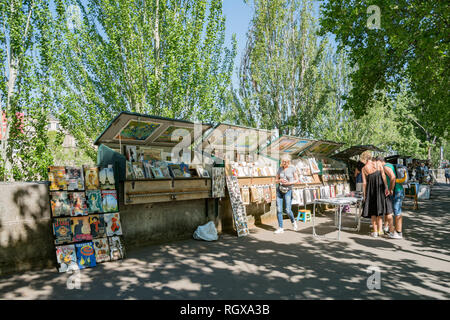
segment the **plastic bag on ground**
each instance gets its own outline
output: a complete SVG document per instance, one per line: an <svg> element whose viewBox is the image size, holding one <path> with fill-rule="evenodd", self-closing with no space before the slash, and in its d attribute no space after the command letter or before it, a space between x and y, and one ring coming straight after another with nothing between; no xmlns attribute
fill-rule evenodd
<svg viewBox="0 0 450 320"><path fill-rule="evenodd" d="M218 240L218 235L213 221L211 221L207 223L207 224L199 226L196 230L193 235L193 238L197 240L214 241Z"/></svg>

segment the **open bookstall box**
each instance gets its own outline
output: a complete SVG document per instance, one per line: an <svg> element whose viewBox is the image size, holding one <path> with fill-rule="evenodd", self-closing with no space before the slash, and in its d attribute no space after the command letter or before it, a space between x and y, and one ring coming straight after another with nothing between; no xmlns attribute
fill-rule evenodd
<svg viewBox="0 0 450 320"><path fill-rule="evenodd" d="M207 199L212 197L212 165L200 162L193 164L192 160L196 157L193 146L200 140L205 131L212 127L208 124L196 124L192 122L128 112L122 112L113 119L105 130L94 143L102 150L109 149L108 153L99 154L98 162L103 163L109 161L102 158L115 153L114 157L123 159L121 162L119 175L123 186L123 201L125 205L142 204L186 200Z"/></svg>
<svg viewBox="0 0 450 320"><path fill-rule="evenodd" d="M275 159L274 155L280 158L284 155L288 155L292 158L291 165L295 167L299 182L292 187L292 205L305 206L311 204L317 199L326 198L333 198L338 196L342 196L350 192L350 190L348 182L349 178L347 169L344 163L330 158L330 155L343 145L340 143L329 141L308 139L292 136L283 135L274 140L265 148L260 153Z"/></svg>
<svg viewBox="0 0 450 320"><path fill-rule="evenodd" d="M114 166L84 166L76 167L50 166L49 171L49 196L57 266L58 272L64 272L93 267L102 262L121 259L124 257L124 249L117 193L115 186Z"/></svg>
<svg viewBox="0 0 450 320"><path fill-rule="evenodd" d="M259 148L266 145L272 138L272 132L264 130L222 123L218 123L204 138L200 146L212 158L213 158L223 166L227 192L228 197L222 203L224 212L221 218L225 220L231 219L231 223L224 221L223 223L232 227L236 232L238 236L244 236L249 234L248 226L247 211L251 210L258 215L264 214L267 210L264 205L270 205L275 202L276 198L275 186L274 182L278 162L258 155Z"/></svg>

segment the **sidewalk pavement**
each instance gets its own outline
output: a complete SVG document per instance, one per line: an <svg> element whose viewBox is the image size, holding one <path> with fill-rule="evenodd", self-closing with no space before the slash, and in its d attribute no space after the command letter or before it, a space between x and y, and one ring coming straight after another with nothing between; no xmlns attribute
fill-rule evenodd
<svg viewBox="0 0 450 320"><path fill-rule="evenodd" d="M346 231L341 232L341 241L312 238L312 223L299 222L299 232L294 232L289 221L285 219L285 233L277 235L273 233L276 226L263 225L252 228L250 236L238 238L234 235L223 234L217 242L187 240L146 247L129 251L125 260L100 264L94 268L81 270L81 288L69 290L66 285L69 275L57 273L55 269L24 273L0 278L0 299L190 299L194 300L227 299L233 300L250 299L300 300L307 299L450 299L450 261L449 248L450 186L441 184L433 187L431 200L419 202L419 211L412 211L412 202L405 199L404 220L404 240L395 240L369 237L369 225L364 223L359 233ZM331 212L317 219L317 233L332 236L336 235ZM374 274L366 272L369 267L379 267L381 288L370 290L367 285L368 278ZM343 225L350 226L353 221L347 217Z"/></svg>

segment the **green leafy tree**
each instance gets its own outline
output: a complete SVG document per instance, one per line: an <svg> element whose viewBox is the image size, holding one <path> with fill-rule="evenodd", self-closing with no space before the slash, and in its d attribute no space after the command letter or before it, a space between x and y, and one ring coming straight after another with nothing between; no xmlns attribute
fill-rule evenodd
<svg viewBox="0 0 450 320"><path fill-rule="evenodd" d="M450 120L449 97L448 93L450 64L449 59L448 17L450 13L448 3L439 0L419 1L398 0L360 1L337 0L322 2L321 19L322 34L333 33L340 47L348 53L350 64L357 67L350 75L353 87L347 96L347 106L359 116L369 113L370 108L375 107L375 102L386 92L394 96L402 90L401 86L407 81L407 90L415 98L415 103L408 106L412 113L412 117L424 128L432 141L436 137L449 137L448 124ZM380 12L371 11L370 5L376 5ZM379 25L374 24L378 19Z"/></svg>
<svg viewBox="0 0 450 320"><path fill-rule="evenodd" d="M1 0L0 5L0 58L2 69L0 84L0 101L2 112L7 118L7 129L2 131L0 172L3 180L29 180L47 178L47 167L52 161L52 156L48 149L48 139L46 134L48 123L47 119L54 98L52 89L55 85L51 70L51 66L54 60L53 30L53 21L48 1L30 0Z"/></svg>
<svg viewBox="0 0 450 320"><path fill-rule="evenodd" d="M92 0L88 2L58 0L58 18L60 22L59 59L58 73L61 86L59 90L59 118L65 128L76 137L80 146L94 158L96 150L92 148L92 142L118 112L125 110L135 112L191 120L210 121L221 117L231 76L236 44L234 39L231 50L225 47L225 19L222 13L222 0L148 0L140 1ZM69 8L80 8L73 20L78 22L71 27L65 23Z"/></svg>
<svg viewBox="0 0 450 320"><path fill-rule="evenodd" d="M312 1L286 0L253 0L254 13L248 35L247 46L244 54L239 72L240 86L238 92L234 92L233 112L236 116L235 120L243 124L270 129L277 128L283 133L296 134L307 136L312 133L315 120L323 111L330 92L329 80L325 77L330 50L326 38L319 38L316 33L317 25L312 14Z"/></svg>

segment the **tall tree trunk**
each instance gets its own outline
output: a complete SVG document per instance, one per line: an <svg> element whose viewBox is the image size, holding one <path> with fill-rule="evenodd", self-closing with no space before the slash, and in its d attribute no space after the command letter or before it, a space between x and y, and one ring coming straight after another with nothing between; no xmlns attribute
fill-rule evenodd
<svg viewBox="0 0 450 320"><path fill-rule="evenodd" d="M155 52L154 50L155 58L155 78L156 88L155 107L158 112L160 111L160 85L161 81L160 58L160 43L159 20L159 11L160 7L159 4L159 0L156 0L155 21L154 30Z"/></svg>

